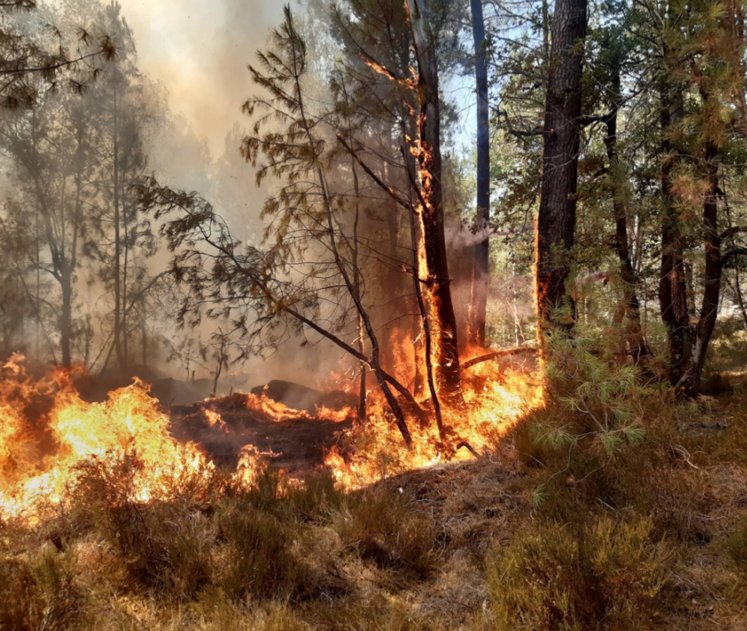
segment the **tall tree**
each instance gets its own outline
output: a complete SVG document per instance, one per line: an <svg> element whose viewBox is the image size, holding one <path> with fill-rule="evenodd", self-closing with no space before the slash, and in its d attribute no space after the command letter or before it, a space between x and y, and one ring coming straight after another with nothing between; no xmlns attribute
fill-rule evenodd
<svg viewBox="0 0 747 631"><path fill-rule="evenodd" d="M478 234L484 236L475 245L474 269L472 283L472 301L470 306L469 341L481 347L485 346L487 301L489 280L490 242L489 234L490 216L490 141L487 46L483 13L482 0L470 0L475 57L475 72L477 103L476 117L477 123L477 210L475 226Z"/></svg>
<svg viewBox="0 0 747 631"><path fill-rule="evenodd" d="M540 335L549 332L552 326L570 327L575 316L573 301L566 287L571 270L570 251L574 244L576 221L576 199L582 104L583 45L587 26L587 0L556 0L551 29L551 58L547 88L543 134L544 139L541 195L536 227L535 277L536 295ZM557 320L556 312L565 306L571 309L570 319Z"/></svg>
<svg viewBox="0 0 747 631"><path fill-rule="evenodd" d="M416 210L422 241L422 250L418 254L418 278L423 284L429 299L428 304L432 331L435 338L434 358L439 389L448 398L459 398L461 391L461 376L456 319L452 302L444 226L443 192L442 185L441 128L439 77L435 32L429 26L422 0L407 0L408 14L412 30L418 69L418 93L419 98L417 159L419 164L420 184L420 198Z"/></svg>
<svg viewBox="0 0 747 631"><path fill-rule="evenodd" d="M74 322L75 278L79 262L90 236L92 219L90 200L94 194L93 183L96 163L94 151L96 140L96 129L90 125L91 113L89 102L73 94L59 98L50 98L7 126L2 136L2 141L6 151L13 161L20 186L20 192L38 214L40 239L46 254L38 260L39 269L50 274L60 286L60 304L54 306L57 317L62 365L67 366L71 364Z"/></svg>

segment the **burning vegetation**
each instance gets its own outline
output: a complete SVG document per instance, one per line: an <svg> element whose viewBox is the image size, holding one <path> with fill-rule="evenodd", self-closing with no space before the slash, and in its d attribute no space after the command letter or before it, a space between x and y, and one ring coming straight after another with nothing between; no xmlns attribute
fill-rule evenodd
<svg viewBox="0 0 747 631"><path fill-rule="evenodd" d="M216 158L168 106L167 87L142 71L126 8L114 0L9 0L0 8L0 631L110 629L405 631L575 631L744 629L747 597L747 314L742 287L747 251L747 180L743 177L747 132L747 40L743 0L641 3L562 0L541 3L469 0L308 0L297 14L287 5L248 70L251 85L223 154ZM182 0L232 17L257 10L255 2ZM477 143L463 129L474 77Z"/></svg>
<svg viewBox="0 0 747 631"><path fill-rule="evenodd" d="M127 501L138 503L173 501L186 495L201 495L215 483L217 465L231 470L226 484L250 487L268 464L274 464L288 479L300 481L325 468L343 488L357 489L394 475L443 462L470 459L490 450L521 417L541 404L541 389L525 371L480 366L465 392L465 407L445 412L447 442L432 423L422 422L413 428L413 448L407 448L389 417L385 401L372 397L366 420L353 422L355 410L347 406L336 410L321 406L312 414L294 409L259 394L237 394L221 399L208 399L190 408L175 408L171 418L150 393L148 384L136 379L132 385L109 392L105 402L83 401L73 382L73 371L56 369L38 379L27 374L22 356L14 355L3 367L1 396L3 429L0 452L0 516L4 521L34 524L51 516L80 492L77 479L93 465L112 475L120 475L124 467L128 472ZM286 460L278 446L282 439L290 451L302 451L306 442L315 449L312 457ZM277 424L276 441L269 441L267 424Z"/></svg>

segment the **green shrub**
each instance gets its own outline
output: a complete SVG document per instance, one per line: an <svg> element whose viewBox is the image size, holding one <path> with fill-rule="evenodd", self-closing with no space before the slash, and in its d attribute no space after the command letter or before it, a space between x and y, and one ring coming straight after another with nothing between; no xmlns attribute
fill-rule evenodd
<svg viewBox="0 0 747 631"><path fill-rule="evenodd" d="M491 601L499 629L542 631L593 631L605 629L617 629L621 631L648 630L656 625L664 597L666 552L664 546L651 541L652 525L648 520L618 521L605 517L592 519L588 525L575 529L553 523L541 527L539 531L522 534L507 548L494 550L488 558L488 582Z"/></svg>

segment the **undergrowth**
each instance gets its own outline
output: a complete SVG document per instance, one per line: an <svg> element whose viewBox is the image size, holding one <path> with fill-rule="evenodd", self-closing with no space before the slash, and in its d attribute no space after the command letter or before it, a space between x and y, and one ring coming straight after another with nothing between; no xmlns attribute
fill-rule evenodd
<svg viewBox="0 0 747 631"><path fill-rule="evenodd" d="M133 497L131 472L137 461L92 460L81 467L70 495L55 518L28 529L0 523L0 630L123 629L402 631L489 630L575 631L736 628L747 600L747 400L743 384L733 378L721 394L683 403L670 390L630 366L618 367L596 347L579 345L558 352L547 405L529 414L489 459L408 475L355 492L342 492L328 473L312 477L303 484L293 483L268 467L248 489L235 485L229 474L217 470L182 492L175 501L142 503Z"/></svg>

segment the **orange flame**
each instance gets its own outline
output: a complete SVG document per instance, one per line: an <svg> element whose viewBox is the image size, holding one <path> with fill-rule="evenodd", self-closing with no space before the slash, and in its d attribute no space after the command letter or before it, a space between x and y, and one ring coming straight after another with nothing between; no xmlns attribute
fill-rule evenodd
<svg viewBox="0 0 747 631"><path fill-rule="evenodd" d="M150 387L138 379L130 386L110 392L105 402L85 402L75 388L69 371L55 370L39 380L28 376L24 368L23 357L15 354L0 370L0 520L16 520L33 526L65 501L82 464L92 460L111 466L130 458L137 465L132 468L132 501L171 500L187 483L191 489L210 481L215 467L200 444L179 442L172 436L170 420L150 393ZM488 451L529 410L543 404L543 391L539 381L524 371L486 362L472 367L464 385L464 406L443 409L446 439L441 441L435 423L411 424L413 447L406 449L382 396L376 391L369 393L367 418L341 434L337 443L326 455L325 464L344 487L357 488L395 474L448 461L464 460ZM262 396L240 395L243 407L277 423L292 419L347 421L356 415L349 407L339 410L320 408L315 416L293 409ZM251 486L267 460L279 455L245 444L232 479L235 484ZM203 407L209 427L224 433L234 433L208 399ZM47 410L32 418L40 400L46 401ZM412 348L404 348L401 357L412 356ZM429 400L420 401L428 410Z"/></svg>
<svg viewBox="0 0 747 631"><path fill-rule="evenodd" d="M325 461L338 481L347 488L359 488L381 479L407 471L431 466L447 461L459 461L473 458L470 448L478 454L490 451L498 442L527 412L543 405L543 388L540 379L522 370L511 368L500 369L496 364L486 362L473 367L464 385L464 408L445 407L443 411L448 443L440 440L435 423L410 426L414 445L408 450L403 443L398 431L390 419L385 402L377 397L369 408L369 414L365 422L356 424L328 454Z"/></svg>
<svg viewBox="0 0 747 631"><path fill-rule="evenodd" d="M146 384L136 378L133 385L111 392L107 401L100 403L89 403L81 399L72 383L69 372L57 371L38 381L29 377L23 367L23 357L15 354L2 369L3 377L0 387L0 482L0 519L16 518L34 524L46 510L61 503L79 464L91 459L112 463L130 456L138 459L133 481L134 499L140 502L162 497L176 480L190 475L205 476L212 468L198 445L178 443L169 433L169 419L159 409ZM46 415L46 427L42 430L33 426L24 410L39 396L53 396L52 410ZM45 436L51 437L55 446L45 456L39 446Z"/></svg>

